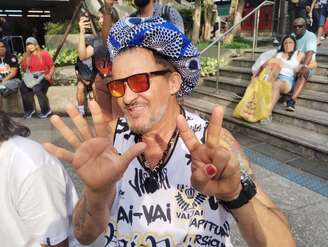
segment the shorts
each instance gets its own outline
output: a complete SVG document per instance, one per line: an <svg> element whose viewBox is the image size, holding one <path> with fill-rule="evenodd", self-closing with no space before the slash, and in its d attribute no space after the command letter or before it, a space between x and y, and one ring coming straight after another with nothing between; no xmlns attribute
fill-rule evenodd
<svg viewBox="0 0 328 247"><path fill-rule="evenodd" d="M321 5L319 11L319 25L320 27L324 26L324 24L326 20L326 19L328 16L328 4L323 4L325 5Z"/></svg>
<svg viewBox="0 0 328 247"><path fill-rule="evenodd" d="M286 75L279 74L277 78L277 80L279 80L287 82L288 86L288 91L292 90L296 82L296 81L295 77L286 76Z"/></svg>

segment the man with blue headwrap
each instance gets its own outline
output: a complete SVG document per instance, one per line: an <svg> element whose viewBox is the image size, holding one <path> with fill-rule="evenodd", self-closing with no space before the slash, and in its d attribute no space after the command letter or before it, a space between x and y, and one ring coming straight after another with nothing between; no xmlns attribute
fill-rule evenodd
<svg viewBox="0 0 328 247"><path fill-rule="evenodd" d="M160 18L135 18L120 20L113 28L107 40L113 61L113 78L107 85L109 91L118 101L125 116L106 125L100 107L94 102L89 103L95 127L94 135L86 122L72 105L66 109L80 133L79 137L57 116L53 116L51 120L54 125L77 151L72 152L49 143L45 145L48 151L71 163L85 184L85 190L74 212L75 234L81 243L88 244L104 232L105 246L232 246L230 238L230 214L235 218L243 236L250 246L295 246L286 218L247 173L242 159L243 153L238 144L228 131L222 128L223 107L215 107L209 122L187 111L177 103L177 95L186 95L196 86L200 73L199 53L187 37L173 25Z"/></svg>

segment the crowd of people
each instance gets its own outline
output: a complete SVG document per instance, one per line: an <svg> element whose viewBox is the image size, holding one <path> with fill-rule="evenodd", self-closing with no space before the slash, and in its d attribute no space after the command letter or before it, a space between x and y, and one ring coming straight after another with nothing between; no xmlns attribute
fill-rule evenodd
<svg viewBox="0 0 328 247"><path fill-rule="evenodd" d="M200 53L184 33L183 22L179 13L172 7L163 6L151 0L134 0L138 10L130 16L122 19L115 18L114 0L106 0L102 13L101 39L87 40L85 35L91 24L88 16L81 16L79 21L80 33L77 62L75 68L78 79L77 94L77 108L73 104L67 105L67 113L75 125L75 129L68 127L59 116L53 115L49 120L73 148L69 150L47 142L42 146L28 139L29 129L11 120L6 113L0 111L0 164L2 209L0 213L0 220L9 224L0 224L0 238L5 246L165 246L232 246L230 232L231 219L235 220L242 235L249 246L296 246L286 217L277 207L254 179L250 163L238 142L229 131L222 127L224 111L222 107L215 107L208 122L179 105L179 98L191 92L198 83L200 74ZM0 60L1 91L4 96L21 90L24 109L24 118L29 119L35 114L34 95L36 95L41 109L39 118L48 118L52 113L47 96L47 91L52 82L54 64L49 53L41 49L36 39L30 36L26 41L26 51L20 62L23 74L21 79L17 57L6 52L5 42L0 41ZM281 47L271 56L281 60L282 66L276 80L272 82L273 95L270 110L272 111L280 95L293 92L287 102L287 110L295 110L295 101L303 88L315 64L316 35L306 30L306 19L302 17L293 20L294 33L282 38ZM69 163L84 183L84 189L79 199L70 178L60 163L59 158ZM88 104L93 122L91 127L85 117L85 90L93 91L93 96ZM106 63L104 57L110 58L110 63Z"/></svg>
<svg viewBox="0 0 328 247"><path fill-rule="evenodd" d="M312 33L317 33L317 42L320 46L320 42L326 38L326 32L328 32L327 28L328 27L324 28L325 24L328 25L328 22L326 23L328 16L328 4L327 0L295 0L297 1L290 0L289 3L288 13L292 22L296 17L303 17L306 21L309 31L314 32Z"/></svg>

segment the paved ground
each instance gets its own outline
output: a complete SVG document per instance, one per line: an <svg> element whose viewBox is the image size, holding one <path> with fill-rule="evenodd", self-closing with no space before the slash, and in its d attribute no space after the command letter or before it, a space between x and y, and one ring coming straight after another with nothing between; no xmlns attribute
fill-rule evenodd
<svg viewBox="0 0 328 247"><path fill-rule="evenodd" d="M257 180L271 197L276 204L288 215L297 243L297 247L324 247L328 245L328 197L328 181L295 168L305 166L309 162L283 150L278 149L245 136L239 135L237 137L254 163L254 169ZM56 144L63 146L68 147L64 140L60 137L56 130L51 126L48 120L40 120L36 118L29 120L22 120L20 117L15 119L30 127L32 132L31 138L40 142L50 141ZM234 245L243 247L247 245L241 239L237 231L235 231L236 226L232 226L232 230ZM80 192L83 186L74 172L69 166L66 166L76 185ZM293 162L294 167L286 164ZM64 121L69 122L66 117Z"/></svg>

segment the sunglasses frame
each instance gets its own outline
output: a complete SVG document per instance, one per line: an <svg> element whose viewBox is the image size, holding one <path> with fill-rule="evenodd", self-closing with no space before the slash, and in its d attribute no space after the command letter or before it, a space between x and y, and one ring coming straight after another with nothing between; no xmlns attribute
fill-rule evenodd
<svg viewBox="0 0 328 247"><path fill-rule="evenodd" d="M133 92L137 93L141 93L147 91L150 87L150 77L153 76L157 76L164 75L172 71L168 69L163 69L165 70L161 70L149 72L145 72L132 75L129 76L121 79L112 80L107 83L106 84L108 90L113 97L118 98L123 97L125 93L125 88L124 84L126 83ZM130 85L129 80L130 79L136 76L139 76L142 75L146 76L147 81L148 85L147 84L147 89L139 92L134 90ZM120 96L116 96L112 93L109 85L115 83L119 83L123 84L123 94Z"/></svg>
<svg viewBox="0 0 328 247"><path fill-rule="evenodd" d="M293 28L304 28L305 25L304 24L302 25L293 25Z"/></svg>

